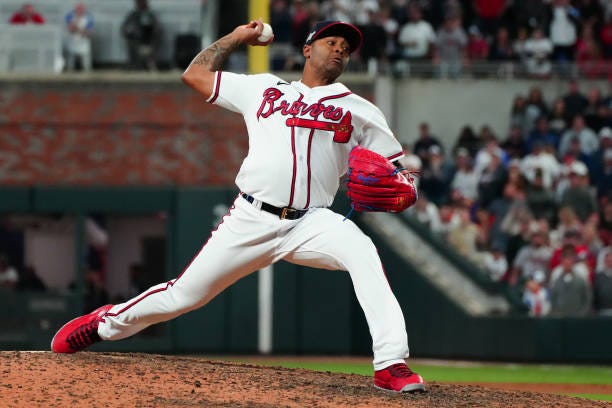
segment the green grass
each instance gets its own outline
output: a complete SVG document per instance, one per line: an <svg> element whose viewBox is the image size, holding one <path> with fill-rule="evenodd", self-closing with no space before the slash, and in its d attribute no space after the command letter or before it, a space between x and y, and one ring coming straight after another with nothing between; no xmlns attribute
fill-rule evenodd
<svg viewBox="0 0 612 408"><path fill-rule="evenodd" d="M519 364L470 364L463 366L454 364L450 366L415 364L410 365L412 369L422 375L427 381L450 382L502 382L525 383L561 383L584 384L612 384L612 367L551 365ZM256 360L257 364L280 366L290 368L301 368L319 371L324 371L371 375L372 367L369 363L338 362L286 361L276 360L268 361Z"/></svg>
<svg viewBox="0 0 612 408"><path fill-rule="evenodd" d="M577 397L594 400L605 401L612 401L612 395L608 394L568 394L566 395Z"/></svg>

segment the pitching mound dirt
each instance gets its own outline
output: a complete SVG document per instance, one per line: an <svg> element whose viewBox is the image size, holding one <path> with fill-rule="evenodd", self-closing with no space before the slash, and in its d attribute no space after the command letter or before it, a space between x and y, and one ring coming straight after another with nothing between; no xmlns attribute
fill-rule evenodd
<svg viewBox="0 0 612 408"><path fill-rule="evenodd" d="M102 353L84 352L71 355L60 355L47 352L11 352L0 352L0 406L5 407L227 407L269 408L286 407L520 407L612 407L607 403L551 394L502 390L473 385L459 385L428 383L428 393L410 394L391 394L373 388L371 377L215 361L194 357L125 353Z"/></svg>

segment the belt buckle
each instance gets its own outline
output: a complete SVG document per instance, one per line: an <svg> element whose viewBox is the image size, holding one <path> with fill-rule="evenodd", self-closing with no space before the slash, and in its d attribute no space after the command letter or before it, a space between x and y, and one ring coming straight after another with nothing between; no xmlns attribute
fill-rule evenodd
<svg viewBox="0 0 612 408"><path fill-rule="evenodd" d="M283 207L279 218L281 219L285 219L291 214L293 214L297 212L297 210L293 208L289 207Z"/></svg>

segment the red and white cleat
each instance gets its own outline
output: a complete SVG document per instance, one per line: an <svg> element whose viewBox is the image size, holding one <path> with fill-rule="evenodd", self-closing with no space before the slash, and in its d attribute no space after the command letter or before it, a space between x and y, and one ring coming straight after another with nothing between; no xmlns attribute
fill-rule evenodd
<svg viewBox="0 0 612 408"><path fill-rule="evenodd" d="M423 392L425 391L425 384L423 379L419 374L415 373L404 363L398 363L381 370L375 371L374 380L374 384L377 388L398 393L403 392L414 392L418 391Z"/></svg>
<svg viewBox="0 0 612 408"><path fill-rule="evenodd" d="M80 351L97 342L101 341L97 331L99 323L104 320L104 315L114 306L110 304L101 307L88 314L76 318L70 321L60 328L51 341L51 348L54 353L74 353Z"/></svg>

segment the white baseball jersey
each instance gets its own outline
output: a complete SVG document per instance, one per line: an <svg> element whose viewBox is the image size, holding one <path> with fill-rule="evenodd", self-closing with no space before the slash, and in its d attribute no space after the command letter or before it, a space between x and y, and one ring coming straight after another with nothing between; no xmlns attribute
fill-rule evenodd
<svg viewBox="0 0 612 408"><path fill-rule="evenodd" d="M288 206L300 209L312 207L326 207L331 205L338 188L340 177L346 173L349 151L358 144L393 160L403 157L401 146L389 128L381 111L374 105L363 98L352 93L347 87L340 83L310 88L299 81L289 83L272 74L246 75L217 71L213 94L208 101L243 115L249 135L249 151L236 178L236 184L244 192L259 200L279 207Z"/></svg>

